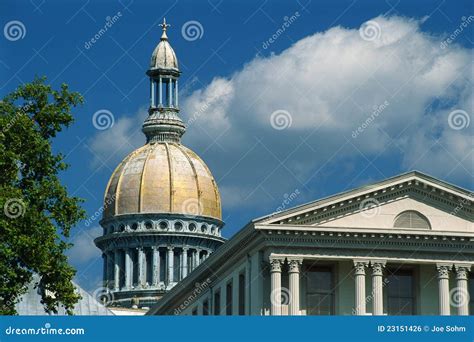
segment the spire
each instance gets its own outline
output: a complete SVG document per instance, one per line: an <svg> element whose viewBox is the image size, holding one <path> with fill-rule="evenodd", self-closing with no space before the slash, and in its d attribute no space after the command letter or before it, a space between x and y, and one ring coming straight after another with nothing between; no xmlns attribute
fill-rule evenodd
<svg viewBox="0 0 474 342"><path fill-rule="evenodd" d="M159 141L179 143L181 137L185 131L185 125L179 116L178 95L178 81L180 73L176 56L168 40L167 34L167 30L170 26L164 17L162 24L159 24L163 31L160 41L152 55L150 69L146 72L150 79L150 100L149 115L142 126L142 130L145 134L148 142L154 142Z"/></svg>
<svg viewBox="0 0 474 342"><path fill-rule="evenodd" d="M167 40L168 38L166 32L168 27L172 26L166 23L166 18L163 18L163 23L158 25L162 28L163 32L161 38L161 40Z"/></svg>

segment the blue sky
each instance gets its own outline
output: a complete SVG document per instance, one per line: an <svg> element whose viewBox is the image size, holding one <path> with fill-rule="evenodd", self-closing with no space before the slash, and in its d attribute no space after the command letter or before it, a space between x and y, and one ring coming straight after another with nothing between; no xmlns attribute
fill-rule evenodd
<svg viewBox="0 0 474 342"><path fill-rule="evenodd" d="M151 54L159 39L162 30L157 26L165 15L170 24L169 39L178 57L182 73L180 99L183 120L195 117L182 142L198 153L210 167L221 190L223 202L224 236L230 237L251 219L277 210L291 194L298 193L290 207L414 169L419 170L472 190L472 83L473 7L471 1L268 1L55 1L49 0L17 1L7 0L0 3L0 24L5 29L0 39L0 96L5 95L21 83L31 81L35 75L45 75L56 89L63 82L84 95L86 103L74 111L76 123L53 142L55 150L66 154L70 169L61 176L71 193L86 200L84 206L90 217L100 208L108 177L123 157L144 142L140 127L148 101L148 81L145 74ZM90 226L80 223L72 237L77 246L71 251L71 261L78 268L77 282L91 290L98 286L102 268L100 255L91 241L99 232L97 219ZM97 130L92 123L93 114L102 109L112 112L115 124L106 130ZM183 34L183 27L194 23L199 33L195 40ZM94 44L89 43L111 17L115 22ZM367 37L359 28L369 20L377 37ZM20 37L6 31L12 21L20 21ZM271 119L280 116L283 127Z"/></svg>

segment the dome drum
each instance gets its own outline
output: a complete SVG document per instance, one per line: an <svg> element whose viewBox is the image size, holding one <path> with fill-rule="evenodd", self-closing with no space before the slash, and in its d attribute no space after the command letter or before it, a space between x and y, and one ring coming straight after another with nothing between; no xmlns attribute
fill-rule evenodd
<svg viewBox="0 0 474 342"><path fill-rule="evenodd" d="M161 215L149 214L138 215L134 214L132 215L122 215L106 220L101 220L101 224L104 230L104 237L116 237L120 234L129 233L145 234L150 233L154 234L158 233L163 235L180 233L181 234L192 234L197 236L222 237L221 232L223 222L217 219L200 217L194 217L186 215L174 214L165 214Z"/></svg>

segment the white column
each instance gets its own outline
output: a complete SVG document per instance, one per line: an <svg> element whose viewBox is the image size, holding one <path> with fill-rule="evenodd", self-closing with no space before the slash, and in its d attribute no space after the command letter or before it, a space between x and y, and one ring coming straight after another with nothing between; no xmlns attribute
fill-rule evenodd
<svg viewBox="0 0 474 342"><path fill-rule="evenodd" d="M173 106L172 99L172 80L173 79L169 78L168 87L169 88L168 95L169 95L168 98L168 103L169 107L172 107Z"/></svg>
<svg viewBox="0 0 474 342"><path fill-rule="evenodd" d="M178 79L176 79L175 82L175 105L177 109L178 106Z"/></svg>
<svg viewBox="0 0 474 342"><path fill-rule="evenodd" d="M156 89L156 84L154 79L152 79L150 80L151 84L151 94L150 99L151 107L155 107Z"/></svg>
<svg viewBox="0 0 474 342"><path fill-rule="evenodd" d="M145 275L146 273L145 268L146 264L145 259L145 255L143 247L139 247L138 249L137 247L138 255L138 287L143 287L145 283Z"/></svg>
<svg viewBox="0 0 474 342"><path fill-rule="evenodd" d="M456 283L457 290L456 288L457 293L453 294L453 299L455 299L455 305L458 309L458 315L463 315L461 316L469 315L469 307L470 295L468 291L468 274L470 270L470 266L466 265L455 265L456 277Z"/></svg>
<svg viewBox="0 0 474 342"><path fill-rule="evenodd" d="M132 285L133 266L131 256L131 250L132 249L129 248L125 249L125 286L127 289L131 289Z"/></svg>
<svg viewBox="0 0 474 342"><path fill-rule="evenodd" d="M371 261L372 273L372 295L373 311L373 315L383 315L383 269L385 266L385 261Z"/></svg>
<svg viewBox="0 0 474 342"><path fill-rule="evenodd" d="M450 304L449 281L449 273L452 266L448 265L439 264L437 265L438 277L439 299L439 315L450 315Z"/></svg>
<svg viewBox="0 0 474 342"><path fill-rule="evenodd" d="M193 271L195 268L195 252L196 254L195 250L191 250L191 254L190 267L190 271Z"/></svg>
<svg viewBox="0 0 474 342"><path fill-rule="evenodd" d="M196 251L196 267L198 267L201 263L201 253L202 249L197 248Z"/></svg>
<svg viewBox="0 0 474 342"><path fill-rule="evenodd" d="M168 283L170 284L174 282L174 255L173 248L175 248L170 246L166 248L168 249L168 251L167 255L168 277Z"/></svg>
<svg viewBox="0 0 474 342"><path fill-rule="evenodd" d="M114 282L114 254L111 250L109 253L108 251L107 266L107 270L108 274L107 279L107 287L109 288L113 288Z"/></svg>
<svg viewBox="0 0 474 342"><path fill-rule="evenodd" d="M177 276L175 280L177 282L181 280L182 270L182 254L178 248L176 251L176 253L178 257L178 265L176 266L177 270Z"/></svg>
<svg viewBox="0 0 474 342"><path fill-rule="evenodd" d="M271 285L271 293L270 297L271 303L271 315L276 316L281 316L281 268L283 261L282 259L271 259L270 261Z"/></svg>
<svg viewBox="0 0 474 342"><path fill-rule="evenodd" d="M159 251L158 247L154 246L152 249L152 286L158 286L160 279L159 280L160 274L160 260Z"/></svg>
<svg viewBox="0 0 474 342"><path fill-rule="evenodd" d="M114 290L117 291L119 290L120 284L120 250L116 249L114 252Z"/></svg>
<svg viewBox="0 0 474 342"><path fill-rule="evenodd" d="M182 278L184 279L187 276L188 272L188 248L184 247L183 248L183 256L182 254L183 260Z"/></svg>
<svg viewBox="0 0 474 342"><path fill-rule="evenodd" d="M102 255L103 261L103 285L102 285L104 288L108 286L108 282L107 275L108 277L107 260L107 254L105 251Z"/></svg>
<svg viewBox="0 0 474 342"><path fill-rule="evenodd" d="M289 303L289 315L300 315L300 273L302 261L301 259L297 259L293 260L289 260L289 290L290 294Z"/></svg>
<svg viewBox="0 0 474 342"><path fill-rule="evenodd" d="M366 315L366 301L365 280L365 269L369 262L363 261L354 261L355 281L355 315Z"/></svg>
<svg viewBox="0 0 474 342"><path fill-rule="evenodd" d="M159 96L159 105L161 106L163 104L162 97L162 79L163 78L159 77L159 88L158 92Z"/></svg>

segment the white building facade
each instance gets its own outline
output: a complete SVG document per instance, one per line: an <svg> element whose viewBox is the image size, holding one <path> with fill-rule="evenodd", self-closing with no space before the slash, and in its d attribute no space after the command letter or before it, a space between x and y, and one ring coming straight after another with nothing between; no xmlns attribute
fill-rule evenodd
<svg viewBox="0 0 474 342"><path fill-rule="evenodd" d="M474 279L472 272L474 262L473 193L418 172L411 172L367 186L253 220L222 246L163 297L147 314L156 315L438 315L467 315L473 313Z"/></svg>

